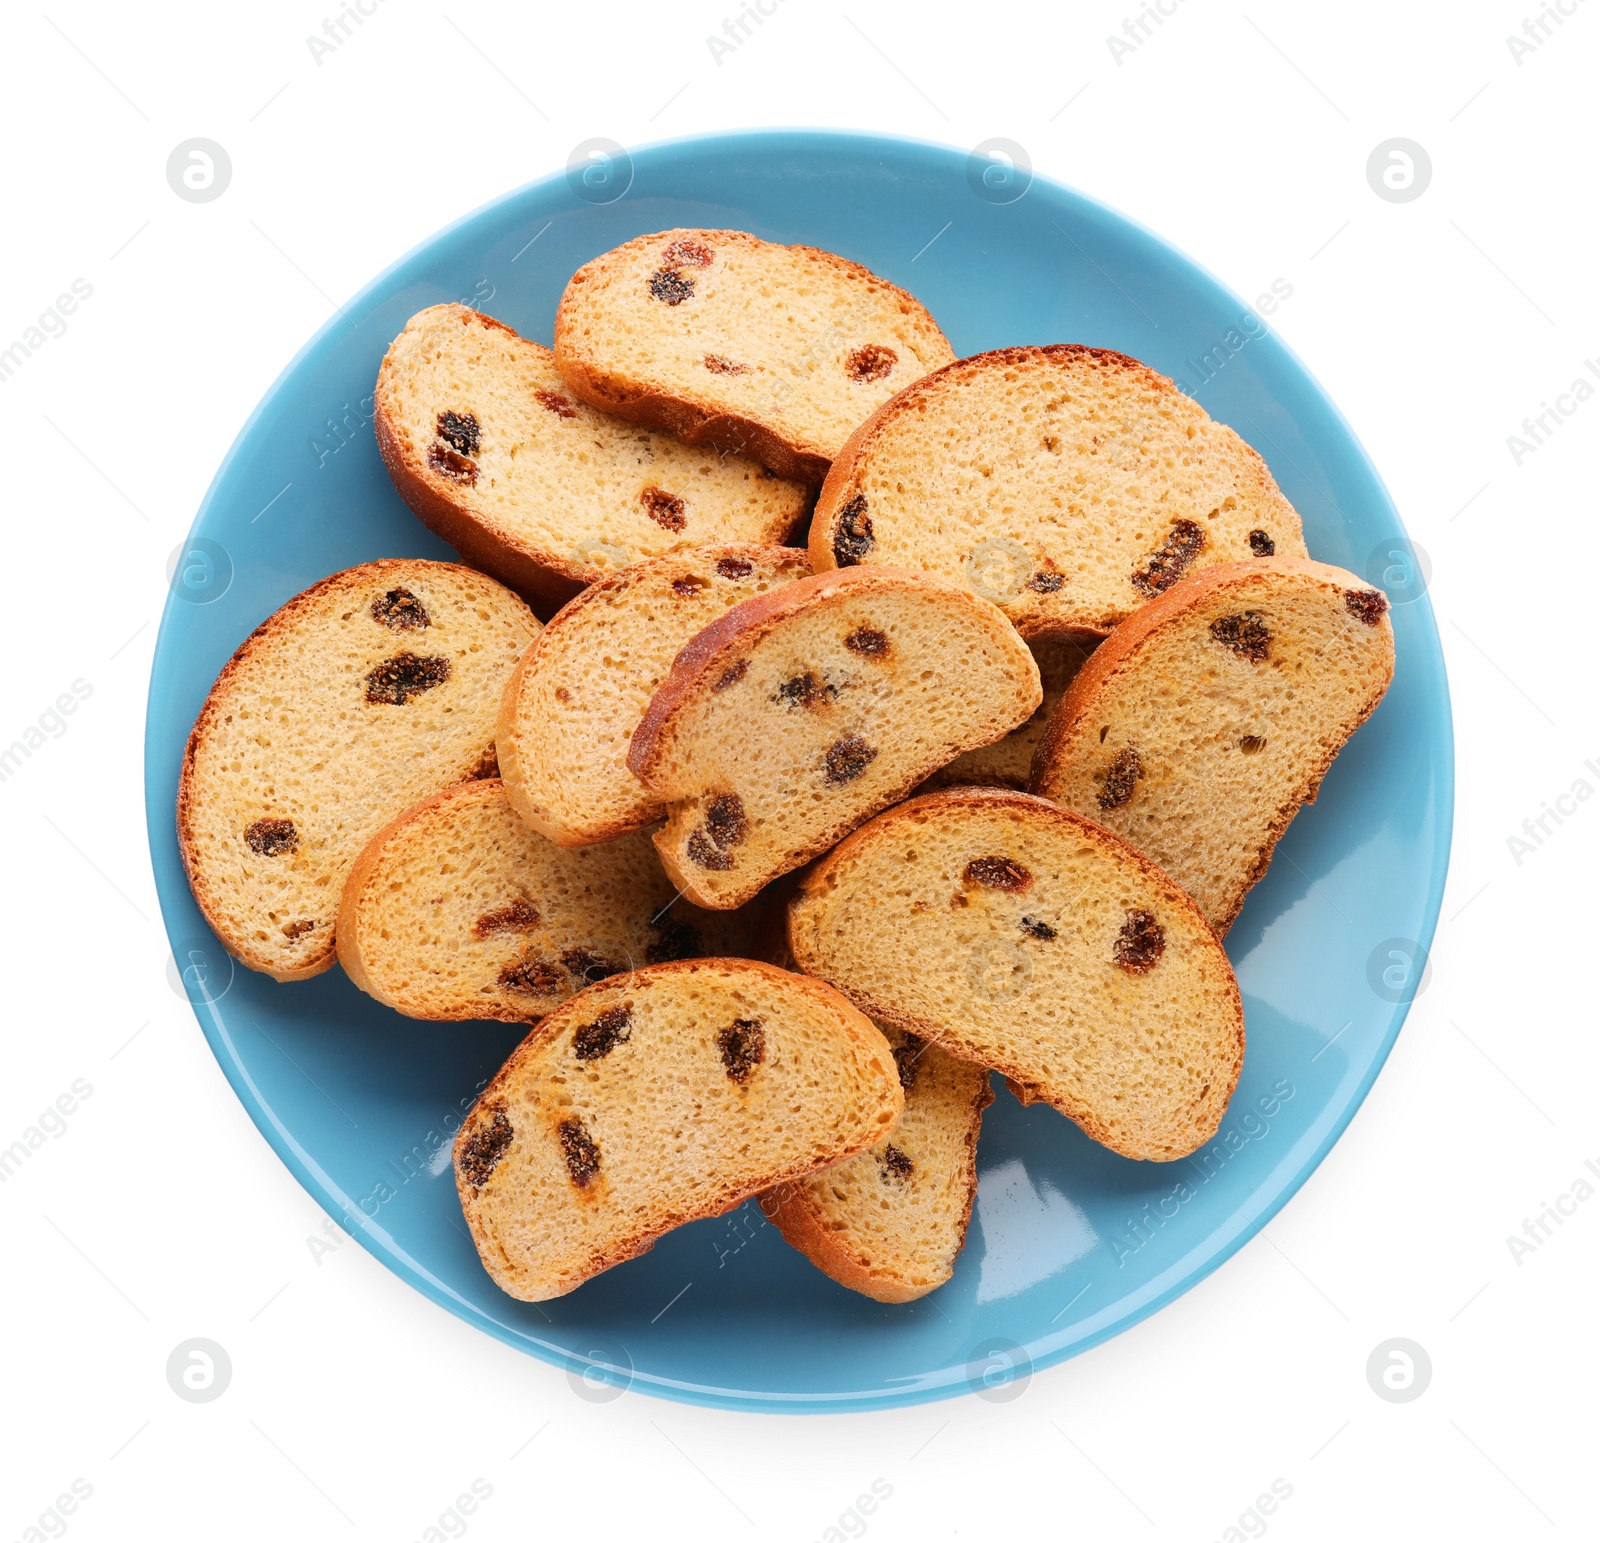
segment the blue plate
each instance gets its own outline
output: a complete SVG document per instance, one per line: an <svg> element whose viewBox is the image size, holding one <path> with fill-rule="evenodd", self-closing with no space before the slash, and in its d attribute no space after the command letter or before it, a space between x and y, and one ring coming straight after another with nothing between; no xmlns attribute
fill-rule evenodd
<svg viewBox="0 0 1600 1543"><path fill-rule="evenodd" d="M737 1408L843 1410L914 1403L978 1388L1004 1398L1021 1375L1096 1344L1163 1306L1229 1257L1293 1195L1342 1131L1381 1067L1425 972L1447 866L1454 768L1446 678L1423 571L1372 465L1318 384L1243 302L1162 241L1100 205L1030 173L1004 145L982 155L877 136L770 131L681 141L626 155L614 147L493 203L428 241L368 286L295 358L245 426L210 488L175 572L153 663L146 750L148 821L156 881L179 973L210 1046L256 1124L301 1183L342 1226L416 1289L487 1332L568 1370L596 1398L623 1383L670 1398ZM907 288L929 306L960 355L1012 344L1076 340L1128 352L1166 373L1258 448L1303 517L1311 554L1381 582L1395 602L1396 684L1291 828L1227 940L1245 998L1248 1046L1241 1083L1216 1140L1190 1160L1162 1166L1117 1158L1047 1107L1024 1110L1002 1089L984 1125L974 1223L953 1282L915 1305L883 1307L835 1285L784 1244L753 1203L727 1217L691 1225L555 1303L523 1305L501 1294L481 1268L460 1216L447 1151L463 1112L519 1038L506 1025L413 1023L360 994L339 971L287 986L232 965L200 918L184 880L173 827L175 788L186 735L220 667L253 627L296 592L333 571L378 557L453 555L412 518L388 482L371 430L373 380L386 346L417 309L461 299L546 342L564 282L582 262L638 234L679 225L731 227L840 252Z"/></svg>

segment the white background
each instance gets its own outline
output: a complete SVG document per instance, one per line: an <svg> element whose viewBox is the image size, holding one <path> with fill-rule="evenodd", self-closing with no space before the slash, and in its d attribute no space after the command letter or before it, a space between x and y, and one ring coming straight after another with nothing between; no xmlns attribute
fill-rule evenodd
<svg viewBox="0 0 1600 1543"><path fill-rule="evenodd" d="M5 1351L0 1539L18 1539L76 1478L93 1492L64 1523L78 1538L419 1539L477 1478L493 1493L465 1522L471 1538L823 1538L876 1479L893 1493L864 1523L874 1539L1026 1535L1152 1539L1592 1536L1599 1197L1519 1262L1505 1240L1598 1160L1593 882L1600 803L1587 803L1518 864L1507 840L1596 761L1594 402L1517 466L1506 439L1600 354L1593 276L1600 3L1585 4L1519 61L1506 44L1526 1L1318 6L1189 0L1120 63L1105 45L1135 2L967 7L791 0L720 64L705 42L728 14L713 0L534 8L383 0L360 29L318 64L305 43L327 14L318 6L49 5L7 21L0 346L82 277L94 295L1 386L6 470L0 741L10 742L80 678L93 696L1 789L6 963L0 1146L81 1078L92 1087L64 1128L0 1187ZM1266 1232L1186 1297L1112 1343L1042 1374L1007 1404L967 1398L887 1414L783 1419L574 1395L562 1373L493 1342L417 1296L354 1244L314 1260L323 1217L250 1125L173 990L144 843L140 759L144 695L167 563L238 426L295 350L366 279L449 219L549 169L591 135L635 145L704 129L766 124L874 127L970 146L997 134L1022 143L1038 167L1154 227L1249 298L1283 277L1295 292L1272 320L1346 412L1428 554L1457 715L1459 785L1454 856L1431 978L1376 1088L1329 1159ZM191 135L219 140L233 158L233 184L214 204L180 202L164 180L168 151ZM183 1403L165 1382L168 1351L193 1335L225 1345L234 1380L216 1403ZM1392 135L1424 144L1434 169L1424 197L1394 205L1368 188L1367 154ZM1394 1335L1426 1347L1434 1378L1417 1401L1385 1403L1366 1384L1368 1352ZM1275 1479L1293 1494L1269 1515L1247 1513Z"/></svg>

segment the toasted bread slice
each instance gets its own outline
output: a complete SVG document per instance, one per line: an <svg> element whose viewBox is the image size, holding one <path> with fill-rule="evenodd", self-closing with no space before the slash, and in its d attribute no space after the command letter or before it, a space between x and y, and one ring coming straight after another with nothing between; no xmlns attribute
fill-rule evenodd
<svg viewBox="0 0 1600 1543"><path fill-rule="evenodd" d="M856 426L899 389L953 359L949 344L924 307L910 295L855 263L812 247L776 245L735 230L676 229L637 238L594 259L571 278L556 313L554 354L571 391L601 410L669 430L686 441L751 456L779 475L817 485Z"/></svg>
<svg viewBox="0 0 1600 1543"><path fill-rule="evenodd" d="M492 580L463 566L419 560L383 560L344 570L301 593L262 623L237 651L211 690L190 736L179 784L177 822L182 855L197 904L225 946L246 965L285 981L316 975L335 961L334 921L344 880L367 841L405 809L449 785L494 772L494 723L505 683L540 626L521 599Z"/></svg>
<svg viewBox="0 0 1600 1543"><path fill-rule="evenodd" d="M821 983L747 960L715 959L655 966L588 988L541 1022L486 1088L458 1134L453 1151L458 1191L469 1228L487 1270L501 1288L521 1300L543 1301L570 1291L598 1272L644 1252L665 1232L690 1220L722 1214L764 1189L799 1178L875 1144L895 1124L904 1104L894 1061L882 1034L837 993Z"/></svg>
<svg viewBox="0 0 1600 1543"><path fill-rule="evenodd" d="M1049 802L1007 789L961 789L927 795L897 806L862 828L816 865L790 906L790 942L800 969L830 981L872 1016L928 1038L947 1051L1004 1073L1024 1102L1049 1102L1109 1148L1129 1157L1169 1161L1192 1152L1214 1134L1239 1076L1244 1046L1241 1000L1229 960L1194 902L1151 862L1108 831Z"/></svg>
<svg viewBox="0 0 1600 1543"><path fill-rule="evenodd" d="M807 553L793 548L736 545L703 548L643 562L592 586L557 613L522 661L507 688L496 737L500 769L516 811L536 830L558 844L573 846L606 841L661 820L666 810L627 767L628 747L654 692L665 682L677 652L699 631L735 605L809 574Z"/></svg>
<svg viewBox="0 0 1600 1543"><path fill-rule="evenodd" d="M1305 556L1300 520L1256 451L1155 371L1119 353L1076 345L1005 348L960 360L908 387L859 428L834 463L820 495L809 535L815 568L884 563L965 584L1002 608L1025 635L1105 636L1134 610L1193 569L1263 555Z"/></svg>
<svg viewBox="0 0 1600 1543"><path fill-rule="evenodd" d="M1183 581L1124 622L1091 658L1061 702L1035 755L1032 791L1100 822L1146 854L1192 895L1219 936L1225 933L1269 863L1275 846L1302 804L1313 799L1336 754L1381 701L1394 672L1394 642L1385 596L1348 571L1305 559L1273 558L1211 568Z"/></svg>
<svg viewBox="0 0 1600 1543"><path fill-rule="evenodd" d="M966 1234L977 1185L976 1146L983 1112L992 1100L988 1072L898 1029L886 1028L905 1096L905 1108L893 1132L864 1153L763 1196L762 1209L789 1242L837 1282L882 1302L903 1303L922 1297L949 1280Z"/></svg>
<svg viewBox="0 0 1600 1543"><path fill-rule="evenodd" d="M466 306L449 303L418 312L393 342L380 368L375 397L375 424L379 447L398 491L420 519L475 565L523 593L548 614L588 584L641 559L716 542L780 543L806 511L811 494L798 483L782 481L751 460L698 448L594 410L576 399L560 378L551 351Z"/></svg>
<svg viewBox="0 0 1600 1543"><path fill-rule="evenodd" d="M565 850L536 833L519 820L499 779L484 779L448 789L412 808L380 832L358 858L344 887L336 931L340 963L360 988L409 1017L533 1022L588 985L648 964L744 951L747 930L744 913L705 913L676 898L649 840L642 832L592 849Z"/></svg>
<svg viewBox="0 0 1600 1543"><path fill-rule="evenodd" d="M778 875L798 867L963 751L996 740L1027 719L1041 699L1038 669L1025 645L996 608L960 590L908 573L876 567L806 578L745 602L710 625L684 648L634 736L628 765L670 812L655 840L669 874L693 902L716 910L737 906Z"/></svg>
<svg viewBox="0 0 1600 1543"><path fill-rule="evenodd" d="M1093 648L1092 641L1073 641L1065 638L1041 637L1028 644L1040 671L1043 699L1029 720L997 742L964 753L928 778L921 789L928 792L951 786L1002 786L1023 790L1027 787L1034 754L1052 712Z"/></svg>

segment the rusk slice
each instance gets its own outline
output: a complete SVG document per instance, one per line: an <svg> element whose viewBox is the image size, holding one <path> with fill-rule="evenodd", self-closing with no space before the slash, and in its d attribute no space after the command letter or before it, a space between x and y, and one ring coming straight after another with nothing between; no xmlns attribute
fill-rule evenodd
<svg viewBox="0 0 1600 1543"><path fill-rule="evenodd" d="M1031 719L995 743L966 752L933 774L922 787L927 791L954 786L999 786L1026 789L1034 755L1052 713L1092 649L1092 642L1076 642L1065 638L1041 637L1028 644L1040 671L1043 698Z"/></svg>
<svg viewBox="0 0 1600 1543"><path fill-rule="evenodd" d="M1196 568L1263 555L1305 556L1300 520L1254 450L1156 371L1119 353L1074 344L1000 349L958 361L904 390L857 430L834 464L819 497L810 538L815 570L862 563L900 566L963 584L999 605L1025 635L1105 636L1132 611Z"/></svg>
<svg viewBox="0 0 1600 1543"><path fill-rule="evenodd" d="M564 850L527 827L515 812L499 779L458 784L413 808L383 830L360 855L345 885L336 928L340 963L360 988L406 1015L423 1019L535 1021L582 988L646 964L739 951L744 942L740 915L702 913L675 896L648 838L640 833L592 849Z"/></svg>
<svg viewBox="0 0 1600 1543"><path fill-rule="evenodd" d="M712 542L781 542L804 513L810 493L798 484L777 479L753 461L696 448L597 411L579 401L560 379L551 351L466 306L449 303L418 312L392 344L379 371L374 420L380 449L398 491L420 519L475 565L522 592L549 613L584 586L635 561Z"/></svg>
<svg viewBox="0 0 1600 1543"><path fill-rule="evenodd" d="M318 974L335 960L334 922L344 881L359 852L391 819L444 787L494 771L494 723L505 683L540 626L521 599L492 580L462 566L418 560L383 560L344 570L301 593L261 624L232 657L206 700L188 742L177 802L178 833L190 884L207 921L231 953L248 966L287 981Z"/></svg>
<svg viewBox="0 0 1600 1543"><path fill-rule="evenodd" d="M929 1038L942 1048L1005 1074L1024 1102L1048 1101L1095 1139L1129 1158L1180 1159L1214 1135L1237 1080L1245 1047L1241 1001L1229 960L1195 904L1170 878L1113 834L1045 800L1002 789L961 789L923 796L892 809L855 833L813 869L790 908L790 942L800 969L828 980L874 1017Z"/></svg>
<svg viewBox="0 0 1600 1543"><path fill-rule="evenodd" d="M1276 558L1211 568L1175 586L1120 626L1084 667L1055 712L1035 757L1032 790L1108 826L1152 859L1193 896L1219 935L1228 929L1300 805L1313 799L1336 754L1381 701L1394 672L1394 642L1385 596L1348 571L1309 560Z"/></svg>
<svg viewBox="0 0 1600 1543"><path fill-rule="evenodd" d="M953 358L949 344L924 307L913 297L854 262L810 247L775 245L740 231L676 229L635 239L596 258L573 275L561 300L555 323L555 358L571 390L595 407L669 430L685 440L752 456L780 475L817 485L855 427L894 393Z"/></svg>
<svg viewBox="0 0 1600 1543"><path fill-rule="evenodd" d="M879 1301L897 1303L918 1299L948 1281L965 1238L977 1185L976 1146L983 1112L992 1100L988 1072L903 1031L885 1029L905 1094L905 1109L893 1132L865 1153L763 1196L763 1210L788 1241L837 1282Z"/></svg>
<svg viewBox="0 0 1600 1543"><path fill-rule="evenodd" d="M628 765L670 812L655 840L669 875L695 903L719 910L737 906L778 875L800 866L963 751L997 740L1030 716L1041 698L1038 670L1026 646L998 610L964 591L896 570L876 568L825 574L786 585L731 610L685 646L633 738Z"/></svg>
<svg viewBox="0 0 1600 1543"><path fill-rule="evenodd" d="M830 987L772 967L744 960L714 959L652 967L590 987L543 1020L484 1091L457 1136L454 1153L457 1187L468 1225L488 1273L511 1296L536 1302L565 1294L593 1275L644 1252L665 1232L690 1220L722 1214L766 1188L802 1177L872 1146L892 1128L904 1104L894 1061L882 1034Z"/></svg>
<svg viewBox="0 0 1600 1543"><path fill-rule="evenodd" d="M626 765L630 742L656 689L665 681L678 651L705 626L737 604L809 574L806 552L792 548L736 545L702 548L644 562L592 586L557 613L522 661L507 688L496 737L500 769L515 808L535 830L568 847L606 841L659 821L666 811Z"/></svg>

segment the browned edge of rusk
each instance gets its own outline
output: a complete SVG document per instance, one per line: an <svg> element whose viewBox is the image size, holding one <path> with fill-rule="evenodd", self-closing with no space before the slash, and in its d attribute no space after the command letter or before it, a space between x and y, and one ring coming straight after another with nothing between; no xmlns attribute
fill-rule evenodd
<svg viewBox="0 0 1600 1543"><path fill-rule="evenodd" d="M836 457L818 495L809 537L813 566L817 573L837 567L832 550L835 518L856 489L851 485L892 418L916 409L932 395L961 384L965 378L998 367L1027 364L1040 359L1090 358L1142 376L1159 391L1180 394L1172 380L1132 357L1112 350L1080 344L1067 343L1044 345L1021 345L992 350L958 359L914 381L884 403L859 425ZM1084 635L1105 636L1104 631Z"/></svg>
<svg viewBox="0 0 1600 1543"><path fill-rule="evenodd" d="M665 242L688 239L712 246L742 246L758 250L785 247L742 231L695 228L676 228L637 237L601 254L579 269L568 282L557 308L553 338L557 367L572 392L596 408L646 425L664 428L690 445L708 444L722 451L749 456L779 476L819 487L828 473L831 458L826 447L785 439L763 422L734 413L708 399L621 389L603 369L574 354L572 313L581 292L603 265ZM933 334L950 346L931 314L917 298L861 264L824 249L798 244L786 247L899 299L903 313L909 307Z"/></svg>
<svg viewBox="0 0 1600 1543"><path fill-rule="evenodd" d="M403 1015L407 1009L396 999L376 987L362 963L361 915L367 887L387 856L392 843L411 834L417 825L447 816L456 804L474 800L490 801L503 793L503 782L497 778L484 778L451 785L414 805L388 823L359 854L343 886L335 924L335 942L339 964L359 989ZM485 1002L468 1009L428 1015L428 1021L467 1021L490 1020L518 1023L535 1022L541 1015L515 1011L500 1004Z"/></svg>
<svg viewBox="0 0 1600 1543"><path fill-rule="evenodd" d="M579 847L611 841L658 822L666 811L657 805L642 819L593 827L581 836L553 823L525 791L519 728L522 694L594 607L648 582L662 567L682 565L685 561L713 564L721 557L737 557L759 562L780 558L784 565L810 566L805 549L752 543L728 543L669 553L634 564L587 587L553 615L514 669L504 689L494 737L500 769L511 803L523 820L559 847Z"/></svg>
<svg viewBox="0 0 1600 1543"><path fill-rule="evenodd" d="M1350 571L1309 558L1271 557L1211 566L1179 581L1163 594L1132 613L1086 661L1056 707L1036 747L1029 780L1029 792L1048 799L1055 755L1094 714L1101 694L1119 674L1136 666L1139 653L1158 631L1227 590L1278 574L1344 592L1375 588ZM1379 705L1393 679L1395 664L1391 618L1387 610L1380 619L1381 630L1389 639L1389 669L1378 691L1360 708L1344 740L1311 769L1298 789L1279 811L1270 832L1229 914L1214 924L1219 937L1226 935L1254 884L1265 874L1277 843L1302 805L1315 800L1322 780L1341 748Z"/></svg>
<svg viewBox="0 0 1600 1543"><path fill-rule="evenodd" d="M803 1183L793 1182L767 1190L760 1198L763 1213L788 1243L837 1283L882 1303L901 1304L920 1299L948 1282L954 1272L954 1262L964 1246L977 1191L976 1151L983 1113L995 1098L986 1073L977 1080L978 1091L968 1107L964 1145L964 1198L961 1224L950 1264L939 1279L925 1286L914 1285L859 1256L842 1235L824 1227Z"/></svg>
<svg viewBox="0 0 1600 1543"><path fill-rule="evenodd" d="M628 767L649 786L662 752L662 743L678 713L694 699L700 687L721 667L729 653L750 648L782 621L836 595L908 589L930 592L971 609L974 618L1015 633L998 608L962 588L924 574L896 567L861 567L817 573L740 603L698 633L678 654L667 678L657 690L630 744Z"/></svg>
<svg viewBox="0 0 1600 1543"><path fill-rule="evenodd" d="M496 581L468 566L427 559L381 559L338 571L299 592L261 622L236 649L210 689L186 743L177 790L175 816L180 853L193 896L206 921L231 954L248 967L284 982L309 978L330 969L335 960L335 941L328 937L324 947L308 964L290 971L277 971L244 943L227 935L212 907L208 886L197 868L192 845L191 825L195 796L193 785L196 757L207 732L223 710L223 699L255 652L286 631L329 590L341 585L354 589L393 571L433 570L468 573L477 581L492 586ZM495 765L492 742L472 768L464 768L458 781L469 781L490 773Z"/></svg>
<svg viewBox="0 0 1600 1543"><path fill-rule="evenodd" d="M1035 795L1002 788L970 787L949 789L916 797L889 809L855 830L814 866L789 907L789 944L800 971L824 977L813 954L803 945L801 918L810 903L824 903L833 885L835 871L894 824L936 815L947 809L1008 809L1042 822L1057 824L1109 850L1136 869L1160 893L1163 904L1188 916L1202 945L1213 947L1229 986L1236 1047L1228 1073L1228 1096L1219 1106L1218 1125L1237 1085L1245 1048L1242 1000L1231 962L1196 902L1167 873L1114 832L1070 810ZM1087 1107L1069 1108L1048 1098L1019 1066L1002 1058L980 1060L949 1040L940 1025L910 1016L862 991L839 987L864 1013L927 1039L952 1055L985 1065L1022 1090L1023 1102L1047 1101L1076 1123L1095 1141L1130 1158L1146 1160L1145 1154L1118 1146L1106 1128ZM1189 1150L1194 1150L1214 1134L1214 1128ZM1162 1160L1177 1160L1188 1153L1176 1153Z"/></svg>
<svg viewBox="0 0 1600 1543"><path fill-rule="evenodd" d="M593 1001L638 990L663 977L709 971L756 974L777 979L834 1012L847 1035L878 1066L894 1116L890 1129L904 1110L904 1096L889 1044L877 1027L843 995L824 981L746 958L714 957L658 964L609 978L571 996L538 1023L479 1094L452 1142L452 1159L459 1200L470 1227L479 1197L461 1173L461 1153L474 1131L476 1114L499 1100L526 1061L569 1029L572 1020L587 1013ZM796 1164L793 1169L753 1184L727 1185L691 1210L651 1219L639 1235L603 1253L581 1276L550 1295L520 1300L545 1300L568 1293L598 1273L647 1252L662 1235L690 1221L724 1214L766 1189L790 1182L869 1149L885 1132L874 1127L860 1132L850 1145L820 1165ZM485 1265L500 1287L516 1297L509 1278L513 1272L498 1273L485 1254L482 1236L473 1228L474 1242Z"/></svg>

